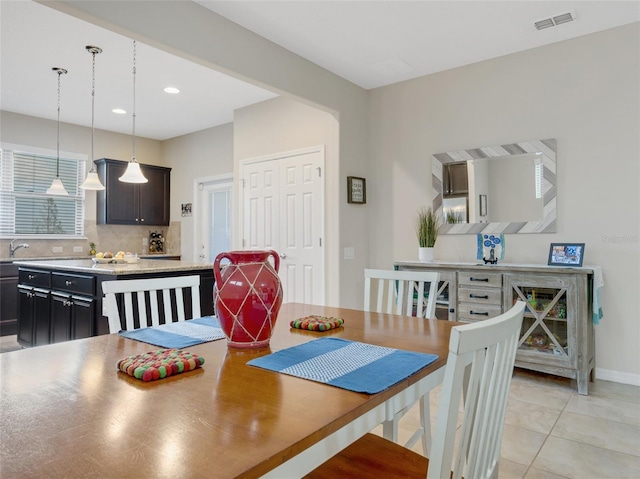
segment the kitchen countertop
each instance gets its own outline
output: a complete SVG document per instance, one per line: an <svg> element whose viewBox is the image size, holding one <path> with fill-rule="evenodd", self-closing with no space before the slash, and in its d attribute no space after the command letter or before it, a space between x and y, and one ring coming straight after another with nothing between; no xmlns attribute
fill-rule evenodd
<svg viewBox="0 0 640 479"><path fill-rule="evenodd" d="M140 259L138 263L126 264L96 264L90 259L52 259L30 260L21 260L15 259L14 262L17 266L52 269L79 272L86 272L113 275L124 275L165 272L212 269L212 265L203 263L196 263L184 261L160 259L156 260L148 259Z"/></svg>

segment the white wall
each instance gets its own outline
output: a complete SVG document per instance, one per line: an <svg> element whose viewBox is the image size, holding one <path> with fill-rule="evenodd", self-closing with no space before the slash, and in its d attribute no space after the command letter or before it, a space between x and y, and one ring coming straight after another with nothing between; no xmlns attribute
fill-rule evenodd
<svg viewBox="0 0 640 479"><path fill-rule="evenodd" d="M235 178L239 180L239 163L244 160L321 145L325 147L325 188L330 192L332 188L331 179L338 176L339 166L337 132L338 124L334 117L328 113L293 100L280 97L237 110L234 115L234 146ZM329 259L339 257L336 245L326 242L325 256L327 260L325 278L326 304L338 305L339 291L334 281L329 280L338 274L335 261ZM336 236L335 219L339 215L331 195L325 194L325 229L329 236ZM234 210L237 211L241 188L236 180L238 194L234 200ZM236 220L234 227L237 240L235 247L239 247L238 225Z"/></svg>
<svg viewBox="0 0 640 479"><path fill-rule="evenodd" d="M600 264L604 272L604 320L596 329L596 367L602 377L640 383L640 315L637 303L640 280L639 230L640 218L640 29L638 23L377 89L370 91L370 210L377 216L369 218L370 267L390 267L395 260L417 260L417 241L413 230L417 207L431 203L431 157L433 153L487 146L533 139L556 138L558 143L558 214L556 234L507 235L505 262L546 263L550 242L585 242L585 264ZM475 235L457 236L440 236L436 244L436 259L475 261Z"/></svg>
<svg viewBox="0 0 640 479"><path fill-rule="evenodd" d="M192 217L181 217L181 204L186 203L194 203L194 179L199 178L233 173L233 123L223 125L167 140L162 143L162 156L164 164L172 168L171 177L171 220L180 222L181 236L181 251L182 259L189 261L196 261L194 253L194 221L199 213L195 210Z"/></svg>

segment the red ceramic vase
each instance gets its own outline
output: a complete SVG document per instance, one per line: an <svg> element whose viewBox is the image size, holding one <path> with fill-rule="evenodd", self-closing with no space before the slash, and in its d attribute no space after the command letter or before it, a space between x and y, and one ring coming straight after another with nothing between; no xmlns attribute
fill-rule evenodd
<svg viewBox="0 0 640 479"><path fill-rule="evenodd" d="M258 348L268 346L283 298L282 286L278 274L280 259L274 250L263 251L251 250L224 252L218 255L212 265L215 278L215 295L216 315L227 338L229 347L240 348ZM231 262L221 268L220 261L226 259ZM267 259L273 257L274 267Z"/></svg>

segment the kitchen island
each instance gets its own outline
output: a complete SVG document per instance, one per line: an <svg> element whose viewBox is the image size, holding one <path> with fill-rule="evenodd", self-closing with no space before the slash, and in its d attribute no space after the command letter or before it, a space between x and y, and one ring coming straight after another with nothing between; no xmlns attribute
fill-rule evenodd
<svg viewBox="0 0 640 479"><path fill-rule="evenodd" d="M109 333L108 322L103 306L102 281L155 278L159 277L197 275L201 276L200 293L202 315L213 315L213 289L214 279L211 265L184 261L140 259L138 263L108 264L96 264L90 259L15 260L14 265L18 267L18 323L17 340L22 346L30 347Z"/></svg>

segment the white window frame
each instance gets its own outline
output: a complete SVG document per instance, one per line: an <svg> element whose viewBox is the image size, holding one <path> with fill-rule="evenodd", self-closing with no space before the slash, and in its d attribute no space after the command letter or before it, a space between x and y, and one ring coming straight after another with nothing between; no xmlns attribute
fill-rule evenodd
<svg viewBox="0 0 640 479"><path fill-rule="evenodd" d="M86 204L85 199L85 190L79 188L86 174L87 155L77 153L60 151L60 158L70 159L78 161L77 187L77 195L70 197L76 200L78 207L75 213L75 234L27 234L3 231L7 225L5 224L0 225L0 238L14 238L18 236L22 238L43 239L71 239L86 238L84 229ZM6 209L5 201L14 201L16 194L13 190L13 167L9 174L4 170L5 156L6 152L11 152L12 157L11 164L13 164L13 152L56 158L57 154L56 150L6 143L0 143L0 154L2 158L3 167L0 171L0 220L11 222L11 218L4 218L5 213L1 210ZM43 193L27 194L36 198L55 198L59 196ZM11 208L15 216L15 205ZM12 228L15 232L15 223Z"/></svg>

